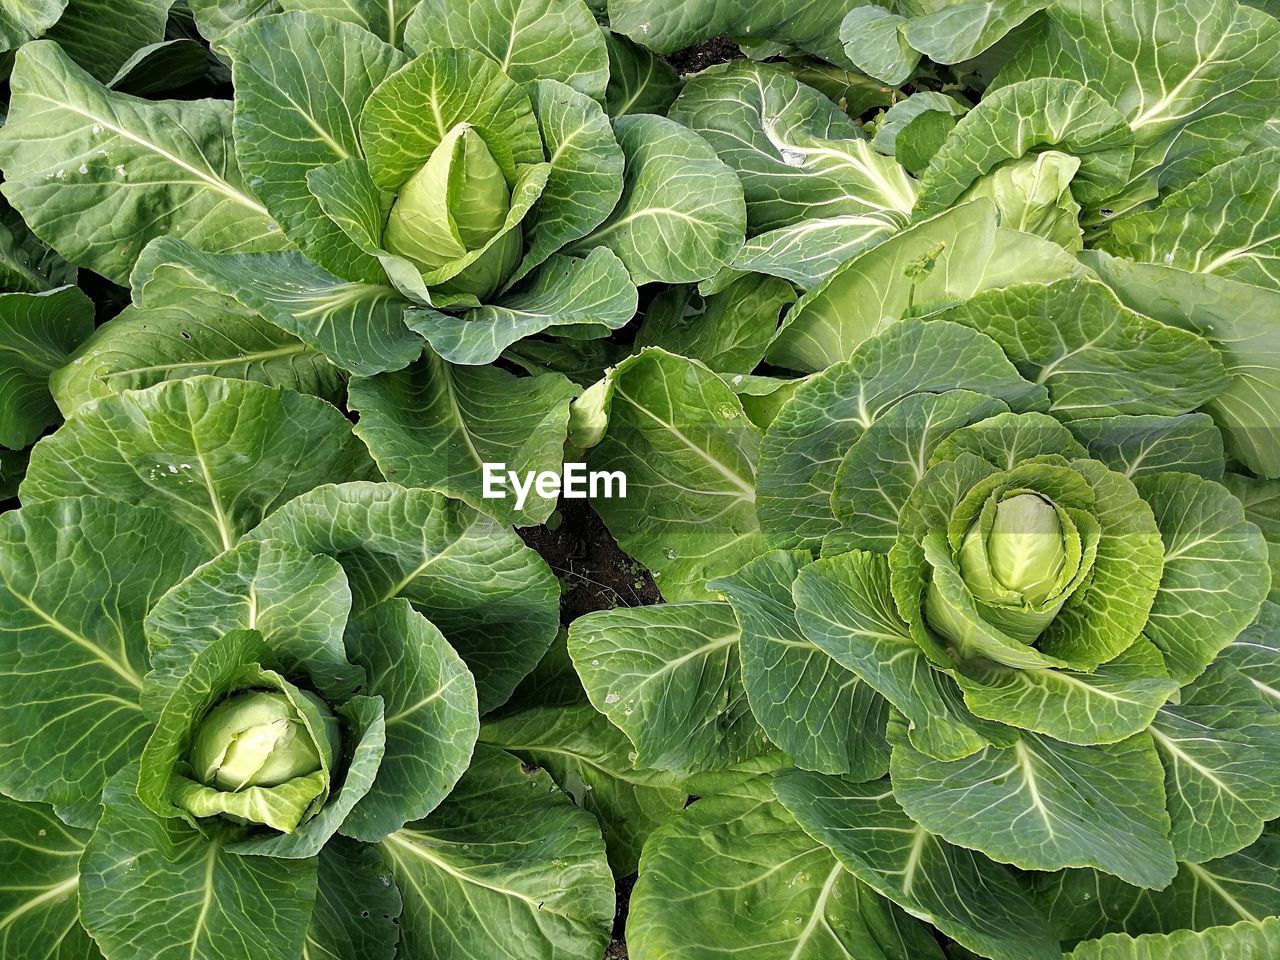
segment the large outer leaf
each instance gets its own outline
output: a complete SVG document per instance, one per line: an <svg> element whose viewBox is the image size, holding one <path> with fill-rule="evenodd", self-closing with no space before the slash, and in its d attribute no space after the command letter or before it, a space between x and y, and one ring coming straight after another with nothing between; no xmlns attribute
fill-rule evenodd
<svg viewBox="0 0 1280 960"><path fill-rule="evenodd" d="M1036 79L995 90L959 122L933 158L925 175L917 211L922 215L932 215L951 205L974 181L1000 164L1043 149L1058 149L1080 160L1080 166L1070 186L1075 198L1090 204L1114 194L1126 181L1132 161L1132 136L1121 115L1105 97L1071 80Z"/></svg>
<svg viewBox="0 0 1280 960"><path fill-rule="evenodd" d="M1271 587L1268 597L1272 604L1280 601L1280 482L1273 480L1263 480L1236 473L1227 473L1220 480L1242 504L1246 519L1258 527L1262 533L1268 548L1268 561L1271 572ZM1275 631L1274 607L1265 603L1258 620L1271 632Z"/></svg>
<svg viewBox="0 0 1280 960"><path fill-rule="evenodd" d="M58 411L50 394L50 377L93 331L93 304L77 287L63 287L46 293L0 293L0 446L20 449L32 443L44 429L58 420Z"/></svg>
<svg viewBox="0 0 1280 960"><path fill-rule="evenodd" d="M851 118L823 95L770 65L738 61L716 66L688 80L670 115L704 137L742 180L752 234L784 227L809 219L856 215L871 216L892 229L905 225L916 200L914 183L897 162L876 152Z"/></svg>
<svg viewBox="0 0 1280 960"><path fill-rule="evenodd" d="M410 328L422 334L440 357L452 363L474 365L494 362L510 344L546 329L567 336L601 336L625 325L635 316L638 303L637 291L625 266L609 249L600 246L583 259L554 255L543 265L524 289L498 297L498 301L456 316L431 310L410 310L405 317Z"/></svg>
<svg viewBox="0 0 1280 960"><path fill-rule="evenodd" d="M481 6L460 5L449 0L423 0L416 8L405 29L405 45L416 54L432 47L452 47L479 51L497 63L504 73L521 85L543 79L557 80L597 100L603 100L608 76L608 59L603 35L583 0L493 0Z"/></svg>
<svg viewBox="0 0 1280 960"><path fill-rule="evenodd" d="M0 498L8 499L17 497L18 488L27 466L29 450L13 451L0 448Z"/></svg>
<svg viewBox="0 0 1280 960"><path fill-rule="evenodd" d="M1159 651L1152 643L1140 639L1109 661L1088 672L1058 668L1021 668L985 663L967 664L955 676L963 691L966 705L978 716L1052 736L1066 742L1086 745L1119 741L1147 728L1161 705L1178 691L1178 683L1169 675Z"/></svg>
<svg viewBox="0 0 1280 960"><path fill-rule="evenodd" d="M891 724L890 739L893 744L891 771L895 795L913 821L953 843L977 849L997 860L1029 869L1052 870L1070 866L1091 866L1111 872L1133 884L1160 889L1177 873L1173 849L1167 837L1168 825L1160 763L1150 737L1143 733L1121 743L1086 747L1065 744L1026 732L1010 747L991 747L962 761L935 761L916 751Z"/></svg>
<svg viewBox="0 0 1280 960"><path fill-rule="evenodd" d="M974 59L998 43L1035 13L1049 5L1048 0L962 0L952 4L895 4L892 8L916 15L905 17L890 13L874 5L857 8L846 17L840 28L846 54L861 68L889 84L899 83L908 78L924 53L936 64L956 64Z"/></svg>
<svg viewBox="0 0 1280 960"><path fill-rule="evenodd" d="M991 202L983 200L963 205L932 220L918 223L894 238L836 268L804 296L788 314L769 352L770 361L785 368L808 372L820 371L838 362L882 328L886 319L902 317L917 300L923 303L942 299L961 300L978 290L978 280L993 245L998 213ZM933 268L925 272L911 270L915 264L928 262Z"/></svg>
<svg viewBox="0 0 1280 960"><path fill-rule="evenodd" d="M1142 262L1163 264L1193 273L1212 274L1280 292L1280 148L1256 151L1219 165L1180 191L1168 196L1157 209L1120 220L1099 245L1107 252Z"/></svg>
<svg viewBox="0 0 1280 960"><path fill-rule="evenodd" d="M366 478L373 468L339 411L319 399L254 383L199 376L102 399L87 405L55 434L36 445L21 492L24 503L94 493L124 501L163 505L213 552L225 550L275 508L322 482Z"/></svg>
<svg viewBox="0 0 1280 960"><path fill-rule="evenodd" d="M51 802L70 823L93 825L104 781L139 754L149 726L139 702L147 655L141 624L148 610L167 589L208 556L207 550L178 523L158 511L87 496L31 505L0 517L0 621L5 624L6 640L0 654L0 787L13 798Z"/></svg>
<svg viewBox="0 0 1280 960"><path fill-rule="evenodd" d="M681 80L675 68L648 49L617 33L604 31L609 60L609 78L605 99L606 111L613 117L646 113L665 115L681 90Z"/></svg>
<svg viewBox="0 0 1280 960"><path fill-rule="evenodd" d="M614 911L613 886L598 825L590 814L574 806L543 770L527 770L516 757L480 744L472 765L452 795L430 818L392 834L382 844L382 852L404 897L400 950L405 956L453 960L578 960L603 952Z"/></svg>
<svg viewBox="0 0 1280 960"><path fill-rule="evenodd" d="M733 574L710 584L728 598L743 632L740 645L744 686L753 712L769 739L803 768L850 775L855 780L871 780L887 772L888 748L883 736L888 706L876 689L800 631L791 585L810 558L804 551L776 551L750 561Z"/></svg>
<svg viewBox="0 0 1280 960"><path fill-rule="evenodd" d="M547 182L526 231L526 254L512 281L520 279L561 247L586 235L609 216L622 194L625 159L608 118L594 100L554 80L539 80L531 85L532 105L551 167Z"/></svg>
<svg viewBox="0 0 1280 960"><path fill-rule="evenodd" d="M89 836L88 832L65 826L46 806L20 803L0 796L0 931L0 951L4 956L32 960L101 960L100 952L80 925L78 915L79 857Z"/></svg>
<svg viewBox="0 0 1280 960"><path fill-rule="evenodd" d="M777 327L779 315L797 298L793 288L778 278L760 275L749 275L734 280L715 293L702 298L690 287L678 287L663 291L650 303L635 342L636 347L658 346L671 353L702 362L716 373L749 375L758 366Z"/></svg>
<svg viewBox="0 0 1280 960"><path fill-rule="evenodd" d="M107 82L142 48L163 42L166 35L166 26L173 0L68 0L64 14L52 28L43 34L45 38L56 41L71 58L100 81Z"/></svg>
<svg viewBox="0 0 1280 960"><path fill-rule="evenodd" d="M205 252L177 238L167 237L154 242L144 252L133 275L134 300L145 308L158 301L163 304L187 297L206 298L212 293L230 297L243 309L267 319L325 356L336 366L362 376L405 367L421 352L423 342L404 325L405 300L389 284L347 283L294 250L256 254L217 254Z"/></svg>
<svg viewBox="0 0 1280 960"><path fill-rule="evenodd" d="M1172 186L1180 185L1218 162L1238 155L1257 135L1280 94L1280 24L1262 12L1229 0L1062 0L1049 6L1047 26L1039 39L1026 44L998 79L1003 83L1041 76L1065 77L1083 83L1121 111L1133 131L1137 150L1128 187L1112 206L1120 213Z"/></svg>
<svg viewBox="0 0 1280 960"><path fill-rule="evenodd" d="M407 600L395 599L375 605L352 619L344 639L353 661L363 666L370 680L364 692L382 698L386 712L386 747L373 789L363 797L341 827L345 835L372 842L433 811L466 770L478 730L475 681L463 662L438 629L413 609Z"/></svg>
<svg viewBox="0 0 1280 960"><path fill-rule="evenodd" d="M318 857L317 896L303 953L303 960L394 960L399 937L398 923L402 907L400 891L391 880L377 848L336 836L328 842Z"/></svg>
<svg viewBox="0 0 1280 960"><path fill-rule="evenodd" d="M526 472L560 471L571 400L580 390L558 373L521 379L495 366L451 366L428 350L419 362L403 371L354 381L350 388L350 406L361 415L356 430L387 477L403 484L441 491L507 523L530 524L543 523L555 508L555 501L532 494L519 509L512 490L502 499L484 498L483 468L485 463L506 464L505 471Z"/></svg>
<svg viewBox="0 0 1280 960"><path fill-rule="evenodd" d="M979 751L988 744L961 701L959 691L952 679L931 664L898 614L889 587L889 567L886 558L860 550L824 559L801 570L793 589L797 620L806 637L880 693L908 719L908 736L917 749L940 759L959 759Z"/></svg>
<svg viewBox="0 0 1280 960"><path fill-rule="evenodd" d="M72 262L91 268L124 285L144 245L154 237L177 234L201 248L220 251L271 250L288 243L266 210L244 187L230 148L230 105L219 101L149 102L107 91L72 63L55 43L42 41L26 46L17 57L11 82L13 94L8 121L0 132L0 166L5 174L4 194L39 235Z"/></svg>
<svg viewBox="0 0 1280 960"><path fill-rule="evenodd" d="M41 35L59 19L66 7L68 0L24 0L16 4L8 5L0 11L0 51L7 51L16 48L28 40Z"/></svg>
<svg viewBox="0 0 1280 960"><path fill-rule="evenodd" d="M934 453L959 428L1005 414L1009 408L999 400L965 390L953 390L940 393L911 394L887 409L849 448L838 469L831 497L832 510L843 527L824 538L823 555L832 555L854 546L887 555L897 538L901 511L929 468Z"/></svg>
<svg viewBox="0 0 1280 960"><path fill-rule="evenodd" d="M1217 349L1232 380L1228 387L1204 406L1223 431L1228 453L1263 477L1280 477L1280 436L1274 427L1280 422L1280 335L1269 317L1280 311L1280 293L1212 275L1192 273L1155 263L1135 263L1091 250L1081 256L1130 307L1163 322L1201 335Z"/></svg>
<svg viewBox="0 0 1280 960"><path fill-rule="evenodd" d="M997 471L1013 471L1024 461L1040 457L1062 457L1069 461L1088 459L1087 452L1065 425L1047 414L1036 412L1002 412L957 429L946 437L931 454L929 469L945 461L963 461L966 454L979 458ZM957 490L935 491L922 500L919 495L909 499L900 515L907 522L917 510L953 509L968 490L963 487ZM950 516L931 514L930 527L949 523ZM925 506L927 500L933 500L938 494L950 501L947 506ZM919 533L927 528L918 526L914 532ZM1046 461L1061 467L1060 461ZM1070 477L1058 474L1066 482ZM969 472L962 464L961 472Z"/></svg>
<svg viewBox="0 0 1280 960"><path fill-rule="evenodd" d="M137 767L127 767L111 780L103 795L104 813L82 859L82 920L111 960L226 960L231 957L253 957L257 960L296 960L301 950L316 895L316 861L242 856L227 851L229 824L208 821L205 834L180 819L159 819L136 797Z"/></svg>
<svg viewBox="0 0 1280 960"><path fill-rule="evenodd" d="M211 46L216 50L220 47L223 35L242 22L282 12L283 4L280 0L188 0L188 5L195 25L200 35L208 40ZM301 3L311 3L315 0L300 0Z"/></svg>
<svg viewBox="0 0 1280 960"><path fill-rule="evenodd" d="M1182 929L1197 930L1280 914L1280 838L1267 834L1249 848L1226 857L1201 864L1181 863L1175 880L1164 890L1154 891L1131 886L1110 875L1091 870L1071 870L1028 876L1029 895L1047 914L1054 928L1066 945L1118 932L1131 934L1169 933Z"/></svg>
<svg viewBox="0 0 1280 960"><path fill-rule="evenodd" d="M912 48L903 35L903 28L909 24L907 18L886 7L875 4L862 4L851 10L841 23L839 34L847 57L862 71L888 85L898 85L907 80L918 66L921 54Z"/></svg>
<svg viewBox="0 0 1280 960"><path fill-rule="evenodd" d="M1232 960L1270 960L1280 948L1280 919L1268 918L1261 920L1248 920L1229 927L1215 927L1200 933L1181 931L1167 935L1149 935L1133 939L1119 934L1107 936L1098 941L1083 944L1067 956L1067 960L1217 960L1228 957Z"/></svg>
<svg viewBox="0 0 1280 960"><path fill-rule="evenodd" d="M6 204L0 201L0 289L35 293L76 282L77 270L33 234L19 215Z"/></svg>
<svg viewBox="0 0 1280 960"><path fill-rule="evenodd" d="M387 484L355 483L315 488L277 510L248 536L255 539L280 539L339 560L346 571L357 612L401 596L440 629L475 674L482 712L502 704L551 644L559 621L559 585L546 563L513 533L493 520L439 494Z"/></svg>
<svg viewBox="0 0 1280 960"><path fill-rule="evenodd" d="M892 236L897 228L875 213L847 215L802 221L794 225L767 232L747 240L731 266L735 271L756 272L789 280L803 290L815 288L844 263Z"/></svg>
<svg viewBox="0 0 1280 960"><path fill-rule="evenodd" d="M336 704L346 700L366 678L348 663L342 640L352 598L342 568L330 557L319 557L283 541L247 541L203 565L159 599L147 614L145 625L152 666L145 682L143 705L154 718L189 668L191 657L232 630L257 630L287 676L306 677L308 687Z"/></svg>
<svg viewBox="0 0 1280 960"><path fill-rule="evenodd" d="M968 299L980 290L997 288L1012 282L1048 282L1077 273L1079 268L1059 245L997 226L998 212L991 200L982 197L919 223L863 251L835 270L803 297L788 315L767 356L773 364L802 372L819 371L848 358L858 346L902 317L919 315Z"/></svg>
<svg viewBox="0 0 1280 960"><path fill-rule="evenodd" d="M175 289L154 296L146 308L130 306L92 333L49 379L53 397L65 417L89 401L128 390L142 389L170 380L208 374L235 379L252 380L318 396L334 403L341 399L345 391L338 372L321 353L231 299L209 290Z"/></svg>
<svg viewBox="0 0 1280 960"><path fill-rule="evenodd" d="M433 302L421 268L409 259L386 251L383 247L384 228L396 197L380 188L372 180L367 162L359 157L351 158L309 170L306 176L307 187L321 209L363 253L377 260L390 283L405 298L415 304L427 304ZM484 254L482 248L455 262L459 271ZM509 209L506 220L517 218L526 211Z"/></svg>
<svg viewBox="0 0 1280 960"><path fill-rule="evenodd" d="M1271 593L1266 597L1273 603L1280 602L1280 483L1274 480L1259 480L1255 477L1238 474L1225 474L1221 482L1244 507L1244 518L1259 529L1267 543L1267 562L1271 568Z"/></svg>
<svg viewBox="0 0 1280 960"><path fill-rule="evenodd" d="M589 702L568 650L568 630L561 627L553 641L535 667L518 685L505 709L494 712L499 718L508 717L514 713L544 707L571 707Z"/></svg>
<svg viewBox="0 0 1280 960"><path fill-rule="evenodd" d="M308 12L362 27L393 46L404 46L404 28L420 0L275 0L283 10ZM240 3L264 3L264 0L230 0L233 4ZM220 0L225 8L229 0ZM269 7L272 0L265 0Z"/></svg>
<svg viewBox="0 0 1280 960"><path fill-rule="evenodd" d="M1185 684L1199 676L1222 649L1254 620L1270 586L1267 546L1259 529L1245 518L1241 505L1221 484L1186 474L1171 473L1139 478L1137 484L1142 498L1152 506L1166 551L1161 582L1144 634L1162 651L1171 675Z"/></svg>
<svg viewBox="0 0 1280 960"><path fill-rule="evenodd" d="M568 648L592 704L625 733L635 746L637 765L679 773L723 768L758 755L765 749L765 741L748 705L739 673L739 626L728 604L702 601L593 612L578 619L570 627Z"/></svg>
<svg viewBox="0 0 1280 960"><path fill-rule="evenodd" d="M254 19L228 36L223 47L231 57L236 96L234 129L237 157L243 172L287 235L304 253L330 271L348 279L376 282L383 276L377 261L357 248L343 231L325 215L307 186L307 170L361 155L356 124L360 110L375 88L405 62L405 57L360 27L306 14L287 14L283 16Z"/></svg>
<svg viewBox="0 0 1280 960"><path fill-rule="evenodd" d="M621 877L636 872L642 847L650 834L684 808L688 795L679 778L669 773L634 766L634 748L625 735L587 703L564 707L539 707L484 724L479 735L482 742L517 755L528 763L544 767L568 796L599 819L614 874Z"/></svg>
<svg viewBox="0 0 1280 960"><path fill-rule="evenodd" d="M828 846L843 865L865 884L958 941L995 960L1061 960L1060 944L1045 918L1024 895L1011 871L972 851L950 845L911 820L897 803L887 780L866 783L798 770L777 773L773 785L779 799L808 834Z"/></svg>
<svg viewBox="0 0 1280 960"><path fill-rule="evenodd" d="M941 960L941 951L926 930L847 873L824 845L811 839L773 796L768 777L758 777L725 795L703 797L651 838L642 857L640 877L633 891L627 928L628 951L635 960L728 960L745 956L762 960Z"/></svg>
<svg viewBox="0 0 1280 960"><path fill-rule="evenodd" d="M1087 449L1089 457L1130 478L1171 471L1191 473L1208 479L1222 480L1225 467L1222 435L1207 413L1194 413L1175 416L1142 415L1076 420L1069 424L1071 432Z"/></svg>
<svg viewBox="0 0 1280 960"><path fill-rule="evenodd" d="M624 187L618 206L599 228L573 248L580 251L605 244L625 263L637 285L653 282L675 283L696 282L712 277L737 254L745 236L746 210L740 181L704 139L674 121L650 115L619 117L612 125L626 159Z"/></svg>
<svg viewBox="0 0 1280 960"><path fill-rule="evenodd" d="M1268 821L1280 816L1280 786L1271 774L1280 762L1280 714L1246 676L1225 663L1215 665L1201 680L1185 689L1182 703L1165 705L1152 723L1151 734L1165 768L1165 779L1175 852L1180 860L1197 863L1231 854L1255 841Z"/></svg>
<svg viewBox="0 0 1280 960"><path fill-rule="evenodd" d="M899 158L910 170L918 172L929 160L958 120L968 112L969 107L950 95L924 89L892 103L875 125L871 143L878 151ZM927 143L931 152L925 155L921 147ZM920 162L908 165L905 156ZM929 114L943 114L942 118L930 117Z"/></svg>
<svg viewBox="0 0 1280 960"><path fill-rule="evenodd" d="M135 49L106 84L111 89L141 97L159 96L221 75L218 67L212 62L206 47L192 36L181 36L183 12L179 10L174 28L174 38L157 41Z"/></svg>
<svg viewBox="0 0 1280 960"><path fill-rule="evenodd" d="M708 579L731 572L767 549L756 523L754 476L760 434L727 384L700 363L650 347L622 362L573 406L572 440L590 448L586 459L592 471L621 471L626 477L626 497L594 498L593 504L623 548L652 570L666 600L706 599Z"/></svg>
<svg viewBox="0 0 1280 960"><path fill-rule="evenodd" d="M1125 307L1105 285L1086 278L1069 278L1051 284L1023 283L980 293L967 302L939 314L942 318L969 326L993 338L1024 376L1046 387L1050 396L1049 411L1062 421L1127 414L1177 414L1194 410L1223 391L1229 384L1217 352L1201 337L1154 321Z"/></svg>

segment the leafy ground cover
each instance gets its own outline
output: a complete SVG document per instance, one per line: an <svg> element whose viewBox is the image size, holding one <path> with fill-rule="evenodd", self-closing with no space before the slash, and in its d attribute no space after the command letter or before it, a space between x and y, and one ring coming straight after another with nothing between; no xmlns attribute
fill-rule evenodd
<svg viewBox="0 0 1280 960"><path fill-rule="evenodd" d="M570 960L629 956L637 960L1275 960L1280 941L1280 10L1264 0L716 3L709 0L127 0L32 0L0 10L0 501L0 955L17 960ZM485 464L549 474L577 461L628 478L625 498L485 497Z"/></svg>

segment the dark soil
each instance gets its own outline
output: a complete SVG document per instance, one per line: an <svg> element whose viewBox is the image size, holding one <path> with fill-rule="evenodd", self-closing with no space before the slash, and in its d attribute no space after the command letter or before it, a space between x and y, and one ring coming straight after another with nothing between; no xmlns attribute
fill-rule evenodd
<svg viewBox="0 0 1280 960"><path fill-rule="evenodd" d="M561 619L566 626L586 613L623 606L636 606L660 603L662 598L648 571L622 551L587 500L561 500L549 525L519 531L525 542L540 554L559 578L562 584Z"/></svg>
<svg viewBox="0 0 1280 960"><path fill-rule="evenodd" d="M624 938L626 920L630 896L637 878L634 873L625 877L619 878L616 883L617 891L617 911L615 917L613 933L613 939L605 955L604 960L625 960L628 956Z"/></svg>
<svg viewBox="0 0 1280 960"><path fill-rule="evenodd" d="M114 317L130 303L130 291L87 269L81 269L78 275L78 284L95 304L95 322L101 324Z"/></svg>
<svg viewBox="0 0 1280 960"><path fill-rule="evenodd" d="M695 73L717 64L745 57L737 44L725 38L715 38L664 58L683 75Z"/></svg>

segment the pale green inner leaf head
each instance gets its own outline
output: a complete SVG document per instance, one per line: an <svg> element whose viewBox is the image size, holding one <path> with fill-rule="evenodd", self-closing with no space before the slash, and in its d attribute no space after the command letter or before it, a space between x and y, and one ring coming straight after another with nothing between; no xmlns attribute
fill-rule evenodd
<svg viewBox="0 0 1280 960"><path fill-rule="evenodd" d="M252 691L232 696L211 710L197 728L189 760L196 777L207 786L234 792L250 787L273 787L318 771L331 764L337 744L337 723L328 708L316 698L313 702L328 726L323 744L315 741L299 713L283 693Z"/></svg>
<svg viewBox="0 0 1280 960"><path fill-rule="evenodd" d="M1093 524L1087 516L1076 516L1035 492L1015 488L988 498L964 535L954 559L982 619L1013 639L1032 644L1049 625L1091 567L1094 548ZM928 606L937 622L933 627L958 642L945 627L952 618L946 616L939 597L934 596Z"/></svg>
<svg viewBox="0 0 1280 960"><path fill-rule="evenodd" d="M434 150L428 160L402 187L390 213L383 240L388 251L411 259L427 270L435 270L487 244L503 226L510 208L510 188L496 160L479 132L465 122L454 127Z"/></svg>
<svg viewBox="0 0 1280 960"><path fill-rule="evenodd" d="M981 519L971 527L960 549L960 569L978 598L990 602L1000 602L1006 591L1017 595L1022 602L1038 606L1051 597L1060 579L1067 558L1063 527L1054 506L1034 493L1020 493L1004 498L988 508L992 513L990 530L984 539Z"/></svg>
<svg viewBox="0 0 1280 960"><path fill-rule="evenodd" d="M1005 162L974 182L961 198L968 201L983 196L994 200L1000 212L1002 225L1051 240L1071 249L1081 249L1083 242L1079 221L1081 208L1072 193L1071 184L1081 165L1079 158L1059 151L1047 151Z"/></svg>

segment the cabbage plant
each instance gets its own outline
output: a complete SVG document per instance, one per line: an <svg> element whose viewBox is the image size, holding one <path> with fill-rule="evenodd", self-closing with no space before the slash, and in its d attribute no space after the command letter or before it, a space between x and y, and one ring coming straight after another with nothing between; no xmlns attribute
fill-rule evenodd
<svg viewBox="0 0 1280 960"><path fill-rule="evenodd" d="M12 112L0 138L6 194L34 228L72 261L132 287L143 308L152 279L166 268L272 322L343 369L360 376L403 369L423 351L424 339L449 362L485 365L520 338L557 326L578 340L605 336L635 315L637 284L695 282L713 276L741 245L744 221L741 185L699 136L660 115L607 115L612 42L581 0L553 0L532 11L512 13L432 0L388 15L376 5L291 4L240 18L207 2L193 5L196 22L231 66L235 101L140 101L103 87L52 40L33 41L15 54ZM50 128L59 130L59 157L51 157L39 141ZM58 208L75 204L75 228ZM51 162L64 173L46 181Z"/></svg>
<svg viewBox="0 0 1280 960"><path fill-rule="evenodd" d="M652 572L666 602L658 607L590 613L571 625L568 648L593 704L630 739L640 766L688 776L697 801L648 839L629 908L628 949L639 960L741 956L1063 957L1269 957L1280 907L1277 766L1276 480L1280 399L1275 359L1276 155L1274 135L1280 29L1271 13L1229 0L1202 0L1117 16L1114 4L796 5L777 39L827 58L825 73L754 60L717 65L687 79L670 113L711 142L744 183L749 237L731 266L693 292L654 303L631 350L594 364L571 411L570 435L593 468L627 471L630 498L593 504L623 548ZM662 2L627 27L659 48L720 31L752 47L772 12ZM900 93L881 114L860 110L856 84L837 81L836 36L847 60ZM761 295L772 279L799 295L790 305Z"/></svg>
<svg viewBox="0 0 1280 960"><path fill-rule="evenodd" d="M726 954L769 930L791 949L812 935L792 925L797 914L825 924L829 947L933 958L942 954L907 916L922 918L977 955L1005 960L1060 957L1063 946L1108 932L1160 933L1206 876L1245 877L1275 855L1267 824L1280 814L1280 794L1268 772L1280 758L1280 718L1272 694L1277 659L1267 544L1224 472L1223 438L1207 414L1191 412L1226 382L1221 359L1207 341L1129 310L1099 281L1081 276L1048 283L1015 283L895 324L863 341L850 356L792 387L756 427L724 380L703 366L650 347L579 400L578 437L606 464L646 460L642 496L663 496L664 476L693 457L629 408L638 403L675 403L671 420L715 457L670 509L631 534L638 553L653 547L668 605L589 614L572 625L568 647L593 703L630 737L641 765L703 776L702 799L648 841L631 907L629 946L637 957L693 956L689 943L713 943ZM702 497L726 518L749 504L747 535L687 532L675 517ZM1209 896L1197 927L1239 920L1231 896ZM958 206L953 215L992 217L991 200ZM1108 922L1112 910L1136 907L1132 921ZM789 879L780 898L771 879L777 870ZM778 837L765 851L747 838ZM733 925L748 914L760 929Z"/></svg>
<svg viewBox="0 0 1280 960"><path fill-rule="evenodd" d="M579 345L607 337L635 317L643 285L696 283L715 276L737 253L746 230L742 184L702 137L664 115L679 83L671 67L600 25L582 0L473 4L440 0L407 4L292 2L246 8L203 0L189 10L231 84L214 88L230 99L141 99L100 82L53 33L15 48L10 111L0 134L3 193L34 232L71 263L131 289L131 304L85 342L83 330L39 369L63 417L93 398L192 374L240 376L345 402L344 379L354 378L349 405L362 413L378 462L408 484L437 488L507 522L542 523L552 508L540 501L522 510L480 497L482 461L505 462L519 471L559 468L572 383L551 371L519 378L492 364L510 347L536 334ZM499 394L519 394L523 417L511 430L490 408ZM435 412L405 422L399 398L408 392Z"/></svg>
<svg viewBox="0 0 1280 960"><path fill-rule="evenodd" d="M196 376L92 402L34 448L17 509L0 516L0 618L9 637L0 652L0 778L5 897L25 897L0 928L6 957L266 957L497 956L516 935L538 956L569 958L603 952L614 908L612 879L598 822L557 789L547 773L479 740L479 715L502 704L551 644L557 631L559 586L545 564L511 530L440 494L378 481L371 460L340 412L318 398L244 381Z"/></svg>

